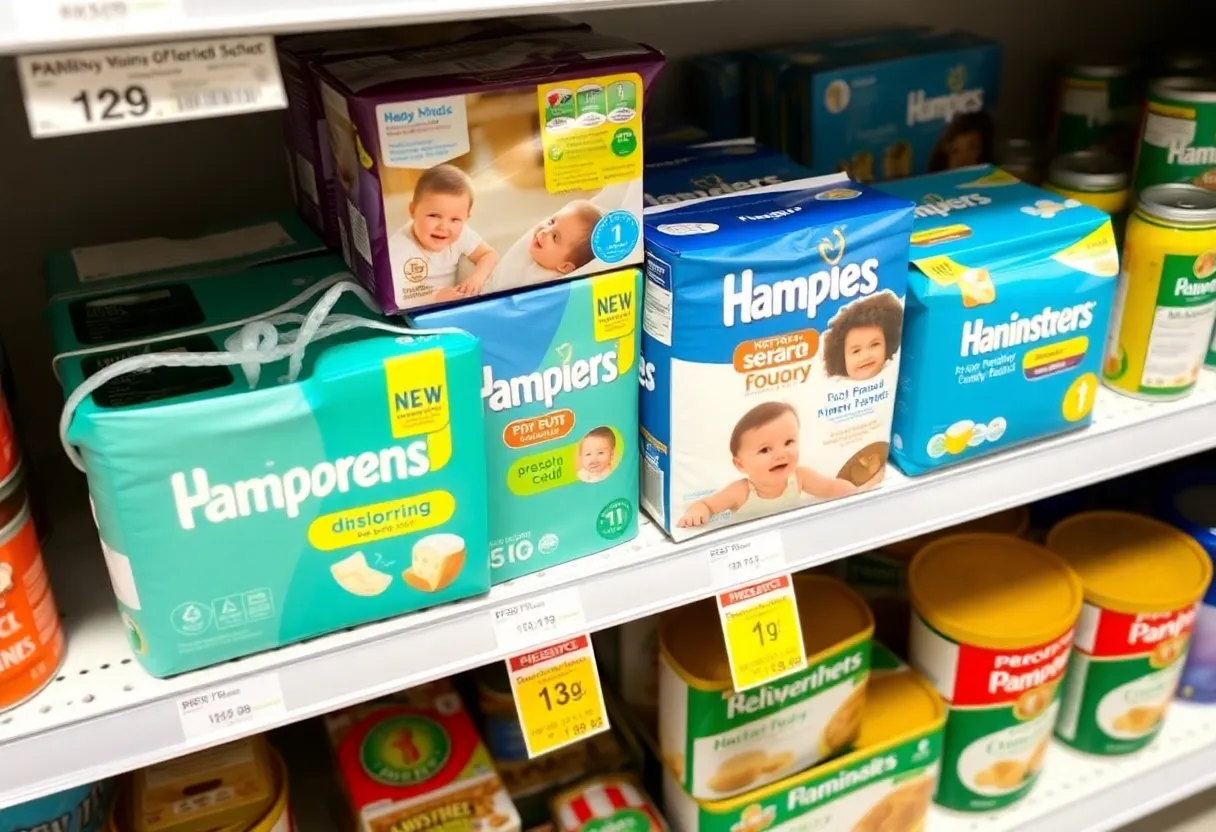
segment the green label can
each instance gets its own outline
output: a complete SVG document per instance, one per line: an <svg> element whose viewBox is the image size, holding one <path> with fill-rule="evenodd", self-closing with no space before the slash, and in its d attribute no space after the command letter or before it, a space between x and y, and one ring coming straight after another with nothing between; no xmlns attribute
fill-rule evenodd
<svg viewBox="0 0 1216 832"><path fill-rule="evenodd" d="M1139 192L1152 185L1181 182L1216 190L1216 80L1188 77L1173 77L1156 80L1150 89L1137 154L1134 188Z"/></svg>
<svg viewBox="0 0 1216 832"><path fill-rule="evenodd" d="M1149 744L1159 731L1182 672L1197 611L1196 603L1171 612L1134 614L1115 612L1087 602L1083 607L1065 683L1056 737L1080 751L1107 756L1134 752Z"/></svg>
<svg viewBox="0 0 1216 832"><path fill-rule="evenodd" d="M1058 154L1087 150L1104 150L1129 157L1134 142L1135 124L1139 116L1140 92L1133 65L1122 63L1071 64L1060 77L1055 129L1054 152Z"/></svg>

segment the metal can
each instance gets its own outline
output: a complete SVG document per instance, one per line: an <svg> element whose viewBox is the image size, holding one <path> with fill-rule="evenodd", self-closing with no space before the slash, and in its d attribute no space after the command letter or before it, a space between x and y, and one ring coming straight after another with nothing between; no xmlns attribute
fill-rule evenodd
<svg viewBox="0 0 1216 832"><path fill-rule="evenodd" d="M1176 76L1156 80L1151 85L1146 104L1137 152L1134 187L1137 192L1157 184L1182 182L1216 190L1216 78Z"/></svg>
<svg viewBox="0 0 1216 832"><path fill-rule="evenodd" d="M1050 166L1046 189L1094 207L1115 216L1125 213L1129 202L1129 174L1127 166L1111 153L1100 150L1087 150L1067 153L1055 158Z"/></svg>
<svg viewBox="0 0 1216 832"><path fill-rule="evenodd" d="M1198 76L1212 75L1215 68L1211 54L1199 49L1182 47L1168 52L1156 65L1155 77Z"/></svg>
<svg viewBox="0 0 1216 832"><path fill-rule="evenodd" d="M1216 192L1182 184L1152 186L1141 193L1136 209L1127 224L1120 275L1102 373L1106 384L1120 393L1148 400L1169 400L1184 397L1194 389L1209 349L1211 334L1216 318Z"/></svg>
<svg viewBox="0 0 1216 832"><path fill-rule="evenodd" d="M1037 142L1029 139L1017 138L1005 141L996 155L998 166L1024 182L1032 184L1041 184L1043 177L1042 165L1043 159L1042 150Z"/></svg>
<svg viewBox="0 0 1216 832"><path fill-rule="evenodd" d="M497 662L478 669L474 675L476 681L479 707L482 718L482 734L488 748L496 763L503 763L528 760L528 753L505 663Z"/></svg>
<svg viewBox="0 0 1216 832"><path fill-rule="evenodd" d="M1132 513L1098 511L1079 514L1058 524L1048 535L1047 546L1078 572L1084 591L1084 602L1069 663L1055 736L1076 750L1103 755L1129 754L1148 745L1159 732L1181 676L1199 603L1212 578L1212 561L1193 539L1164 523Z"/></svg>
<svg viewBox="0 0 1216 832"><path fill-rule="evenodd" d="M1205 551L1209 559L1216 558L1216 471L1190 471L1179 476L1162 491L1163 499L1158 512L1162 518L1194 539ZM1190 648L1178 689L1178 696L1183 699L1207 704L1216 703L1216 590L1211 584L1199 606L1191 636Z"/></svg>
<svg viewBox="0 0 1216 832"><path fill-rule="evenodd" d="M58 612L51 592L49 578L44 566L38 539L23 490L18 470L0 493L0 552L0 655L5 659L0 665L0 711L15 706L32 696L53 679L63 657L64 640Z"/></svg>
<svg viewBox="0 0 1216 832"><path fill-rule="evenodd" d="M13 476L20 463L20 452L17 440L16 432L11 413L7 405L7 396L0 389L0 485L4 484Z"/></svg>
<svg viewBox="0 0 1216 832"><path fill-rule="evenodd" d="M1077 62L1067 66L1060 77L1053 146L1056 155L1082 150L1103 149L1121 156L1130 156L1140 105L1140 93L1137 66L1132 62L1117 60Z"/></svg>

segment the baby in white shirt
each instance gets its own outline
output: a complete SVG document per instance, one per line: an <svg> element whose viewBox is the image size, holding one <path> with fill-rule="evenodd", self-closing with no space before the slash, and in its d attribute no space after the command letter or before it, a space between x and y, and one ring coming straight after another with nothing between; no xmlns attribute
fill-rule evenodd
<svg viewBox="0 0 1216 832"><path fill-rule="evenodd" d="M601 209L588 200L576 199L566 204L551 216L538 223L514 243L502 258L485 287L487 291L499 292L544 284L569 274L591 262L595 257L591 243L591 237L596 225L603 216Z"/></svg>
<svg viewBox="0 0 1216 832"><path fill-rule="evenodd" d="M388 241L390 262L393 268L394 293L401 307L415 306L422 302L452 300L478 293L498 262L498 254L467 223L471 213L474 195L472 181L465 172L452 165L440 164L425 171L416 183L409 207L411 222L391 236ZM456 286L456 272L462 258L467 258L475 266L460 286Z"/></svg>

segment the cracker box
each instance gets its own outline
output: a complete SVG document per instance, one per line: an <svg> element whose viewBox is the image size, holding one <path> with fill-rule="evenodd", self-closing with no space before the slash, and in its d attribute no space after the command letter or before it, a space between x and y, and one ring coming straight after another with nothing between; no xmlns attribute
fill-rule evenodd
<svg viewBox="0 0 1216 832"><path fill-rule="evenodd" d="M894 45L895 56L837 66L795 63L784 75L781 112L789 126L788 143L782 147L796 160L816 170L845 170L857 181L889 180L992 161L994 135L991 113L996 101L1000 75L1001 48L997 42L962 32L937 36L910 38Z"/></svg>
<svg viewBox="0 0 1216 832"><path fill-rule="evenodd" d="M488 295L641 263L642 115L645 90L662 66L662 54L648 47L580 30L474 43L428 53L402 53L327 63L317 69L352 249L351 266L388 313L418 309L478 295Z"/></svg>
<svg viewBox="0 0 1216 832"><path fill-rule="evenodd" d="M580 25L556 16L540 15L533 17L458 22L295 35L277 40L278 56L288 101L284 116L284 133L294 184L293 190L297 211L333 249L342 244L337 209L335 174L319 88L310 68L314 64L405 48L432 49L444 45L527 33L572 28Z"/></svg>
<svg viewBox="0 0 1216 832"><path fill-rule="evenodd" d="M903 342L905 352L918 358L901 366L891 457L905 474L916 475L999 451L1027 441L1086 426L1091 421L1119 264L1108 214L1023 183L994 166L982 166L882 185L882 191L917 202Z"/></svg>
<svg viewBox="0 0 1216 832"><path fill-rule="evenodd" d="M725 196L648 209L641 405L643 448L642 504L677 541L708 530L846 495L878 484L884 474L898 367L912 204L866 188L838 175L781 184Z"/></svg>
<svg viewBox="0 0 1216 832"><path fill-rule="evenodd" d="M637 446L638 380L638 331L640 327L641 272L632 268L417 315L414 322L421 328L454 327L471 333L481 341L483 364L482 382L490 490L490 560L495 584L554 566L630 540L637 534L638 457Z"/></svg>
<svg viewBox="0 0 1216 832"><path fill-rule="evenodd" d="M779 152L748 139L695 146L659 148L657 153L648 152L645 174L645 201L647 206L672 204L705 197L724 195L809 177L812 173Z"/></svg>
<svg viewBox="0 0 1216 832"><path fill-rule="evenodd" d="M153 675L164 676L487 591L485 453L480 392L481 360L476 338L457 332L409 337L400 327L386 333L369 297L331 257L263 267L255 281L242 273L52 303L48 310L57 351L56 369L68 398L62 439L86 474L103 553L134 654ZM321 327L305 335L304 321ZM328 316L323 305L336 298Z"/></svg>
<svg viewBox="0 0 1216 832"><path fill-rule="evenodd" d="M325 252L323 242L294 214L277 214L244 221L218 223L193 235L173 238L157 237L57 250L47 256L44 271L47 294L50 299L109 293L121 288L144 286L212 275L225 275L280 261Z"/></svg>
<svg viewBox="0 0 1216 832"><path fill-rule="evenodd" d="M359 832L390 832L449 829L471 832L520 832L520 818L495 769L493 763L457 693L445 682L426 686L409 701L362 709L337 733L331 731L338 773L350 822L343 827Z"/></svg>

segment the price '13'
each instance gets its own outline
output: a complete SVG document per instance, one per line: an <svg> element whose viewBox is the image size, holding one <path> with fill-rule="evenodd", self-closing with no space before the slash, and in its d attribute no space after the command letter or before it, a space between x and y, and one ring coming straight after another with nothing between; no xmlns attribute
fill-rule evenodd
<svg viewBox="0 0 1216 832"><path fill-rule="evenodd" d="M93 91L81 89L70 101L80 105L86 122L119 120L127 118L136 118L147 115L150 110L150 102L146 89L138 85L130 85L120 90L112 87L103 87Z"/></svg>

